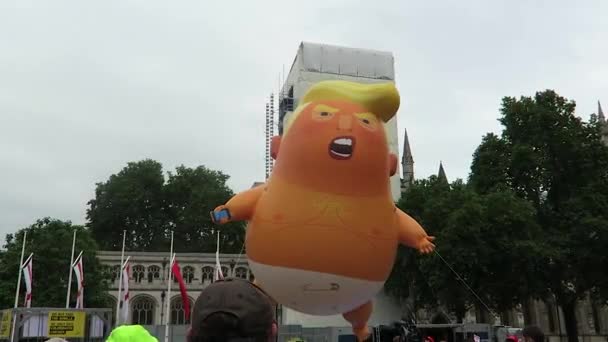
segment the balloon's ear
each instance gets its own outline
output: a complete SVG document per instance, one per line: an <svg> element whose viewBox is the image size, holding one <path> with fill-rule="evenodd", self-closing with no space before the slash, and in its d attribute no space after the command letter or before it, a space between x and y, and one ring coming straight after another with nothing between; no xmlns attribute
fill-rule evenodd
<svg viewBox="0 0 608 342"><path fill-rule="evenodd" d="M275 161L277 157L277 156L279 152L280 144L281 140L281 136L273 136L271 142L271 156Z"/></svg>
<svg viewBox="0 0 608 342"><path fill-rule="evenodd" d="M272 323L271 332L271 337L276 337L278 334L278 324L275 322Z"/></svg>
<svg viewBox="0 0 608 342"><path fill-rule="evenodd" d="M394 176L396 174L397 170L397 166L398 162L397 157L394 153L390 153L389 156L389 164L390 176Z"/></svg>

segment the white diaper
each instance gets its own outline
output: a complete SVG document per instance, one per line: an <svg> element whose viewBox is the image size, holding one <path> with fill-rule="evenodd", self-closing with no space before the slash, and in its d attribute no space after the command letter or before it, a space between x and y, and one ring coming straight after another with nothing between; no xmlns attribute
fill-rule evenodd
<svg viewBox="0 0 608 342"><path fill-rule="evenodd" d="M384 282L358 279L331 274L273 266L259 263L249 260L249 264L258 284L272 297L281 304L294 310L307 314L325 316L346 313L372 300L383 287Z"/></svg>

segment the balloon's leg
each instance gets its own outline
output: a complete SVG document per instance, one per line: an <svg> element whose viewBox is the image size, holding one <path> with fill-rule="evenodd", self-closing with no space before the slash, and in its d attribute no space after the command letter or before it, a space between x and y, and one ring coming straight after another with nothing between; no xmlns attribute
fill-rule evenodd
<svg viewBox="0 0 608 342"><path fill-rule="evenodd" d="M354 334L357 336L359 342L361 342L365 340L369 337L370 333L368 326L368 322L372 312L373 306L372 302L370 301L355 309L349 312L343 314L343 316L352 326Z"/></svg>

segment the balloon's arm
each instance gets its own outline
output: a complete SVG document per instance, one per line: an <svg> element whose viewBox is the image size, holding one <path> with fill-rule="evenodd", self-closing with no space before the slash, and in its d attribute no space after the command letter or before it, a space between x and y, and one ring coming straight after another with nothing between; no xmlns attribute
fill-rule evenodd
<svg viewBox="0 0 608 342"><path fill-rule="evenodd" d="M435 247L432 241L436 238L428 235L418 222L404 212L397 208L396 210L398 221L398 234L399 242L404 245L418 250L420 252L425 254L434 251Z"/></svg>
<svg viewBox="0 0 608 342"><path fill-rule="evenodd" d="M221 224L229 222L250 220L253 214L258 201L264 191L265 185L261 185L254 188L238 193L225 204L217 207L211 213L211 218L214 223Z"/></svg>

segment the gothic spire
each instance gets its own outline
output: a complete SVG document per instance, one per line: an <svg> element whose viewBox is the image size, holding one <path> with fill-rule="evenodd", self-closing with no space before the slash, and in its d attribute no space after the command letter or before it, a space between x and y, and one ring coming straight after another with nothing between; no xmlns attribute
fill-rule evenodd
<svg viewBox="0 0 608 342"><path fill-rule="evenodd" d="M445 181L443 182L449 183L445 172L441 160L440 163L438 174L437 176L440 181Z"/></svg>
<svg viewBox="0 0 608 342"><path fill-rule="evenodd" d="M604 121L605 123L606 119L603 112L600 101L598 99L598 120L603 123Z"/></svg>
<svg viewBox="0 0 608 342"><path fill-rule="evenodd" d="M401 180L401 185L402 193L406 191L412 184L414 179L414 168L413 166L414 162L407 132L407 128L403 130L405 131L404 138L403 152L402 157L401 164L403 172L403 177Z"/></svg>
<svg viewBox="0 0 608 342"><path fill-rule="evenodd" d="M411 158L413 158L412 155L409 141L408 137L407 128L404 128L404 142L402 159L402 163L407 161Z"/></svg>

